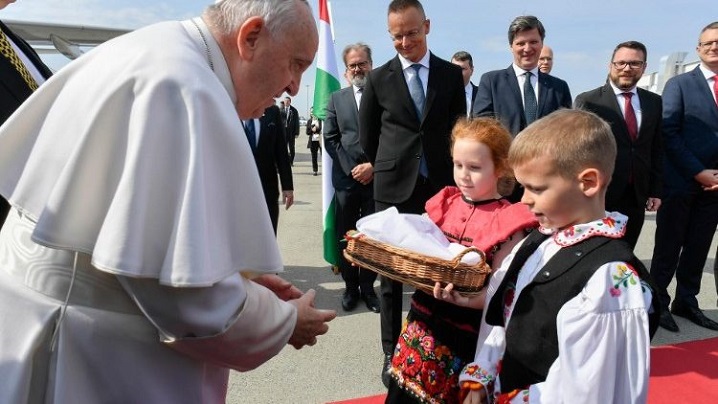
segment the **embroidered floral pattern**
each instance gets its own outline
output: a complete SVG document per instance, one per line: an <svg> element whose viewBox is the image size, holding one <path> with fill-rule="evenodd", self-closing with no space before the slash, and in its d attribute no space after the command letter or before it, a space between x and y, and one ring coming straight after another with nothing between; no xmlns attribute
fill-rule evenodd
<svg viewBox="0 0 718 404"><path fill-rule="evenodd" d="M466 382L468 383L473 381L478 382L485 386L487 386L493 383L495 378L487 371L476 364L472 363L464 367L461 377L465 381L461 383Z"/></svg>
<svg viewBox="0 0 718 404"><path fill-rule="evenodd" d="M640 279L637 272L634 267L627 263L621 263L616 266L617 270L612 276L614 283L613 287L609 288L610 295L614 297L618 297L622 295L621 288L626 289L631 285L635 285L640 282L643 294L650 289L646 282Z"/></svg>
<svg viewBox="0 0 718 404"><path fill-rule="evenodd" d="M593 236L602 236L612 238L621 238L625 233L625 229L627 217L617 212L610 212L606 217L589 223L574 225L559 231L543 228L538 229L544 234L554 234L554 238L557 244L563 247L571 246Z"/></svg>
<svg viewBox="0 0 718 404"><path fill-rule="evenodd" d="M458 382L460 371L463 365L461 359L455 356L448 347L437 340L421 321L412 321L405 324L393 355L391 373L397 383L423 402L440 404L447 403L457 403L459 395Z"/></svg>

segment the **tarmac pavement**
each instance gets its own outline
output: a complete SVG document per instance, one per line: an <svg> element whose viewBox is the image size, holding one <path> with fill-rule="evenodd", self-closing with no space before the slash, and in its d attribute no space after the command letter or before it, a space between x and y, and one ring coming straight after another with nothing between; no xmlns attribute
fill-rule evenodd
<svg viewBox="0 0 718 404"><path fill-rule="evenodd" d="M312 176L310 151L305 148L304 132L300 131L293 170L295 203L289 210L280 209L278 240L286 267L282 275L303 290L316 289L316 307L337 310L338 317L330 323L329 332L320 338L317 345L296 350L289 345L277 356L257 369L246 373L231 372L227 403L278 404L316 404L380 394L387 392L380 380L382 357L379 335L379 315L371 312L362 304L352 313L343 312L340 301L345 286L341 277L334 274L322 256L321 176ZM718 332L698 327L680 317L674 317L681 331L673 333L660 328L652 341L653 346L717 337ZM704 272L699 304L708 317L718 321L717 295L712 270L717 241L715 237ZM645 224L635 254L650 268L655 227L655 216L647 213ZM411 291L405 287L404 309L408 308Z"/></svg>

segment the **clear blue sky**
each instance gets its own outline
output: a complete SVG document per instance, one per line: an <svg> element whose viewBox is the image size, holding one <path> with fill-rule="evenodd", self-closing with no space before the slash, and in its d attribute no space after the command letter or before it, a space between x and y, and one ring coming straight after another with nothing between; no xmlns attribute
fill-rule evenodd
<svg viewBox="0 0 718 404"><path fill-rule="evenodd" d="M660 57L675 51L689 52L688 60L696 60L695 49L700 29L718 18L715 12L715 0L669 0L644 1L609 0L595 1L538 0L532 2L513 0L423 0L423 4L432 27L427 41L433 53L448 60L456 50L467 50L474 56L475 72L472 80L477 83L482 72L508 67L512 60L508 46L507 29L510 22L517 15L534 14L542 21L547 31L545 42L554 49L555 59L553 74L567 81L573 96L601 85L605 80L608 62L615 45L626 40L639 40L648 47L648 72L657 70ZM0 12L0 18L126 28L137 28L157 21L183 19L198 15L211 0L148 1L144 0L19 0ZM386 28L386 10L389 0L331 0L337 60L341 64L340 52L347 43L364 41L372 47L375 68L396 55ZM303 115L307 110L307 88L312 97L314 85L314 66L305 73L299 93L293 103ZM319 0L309 0L316 14Z"/></svg>

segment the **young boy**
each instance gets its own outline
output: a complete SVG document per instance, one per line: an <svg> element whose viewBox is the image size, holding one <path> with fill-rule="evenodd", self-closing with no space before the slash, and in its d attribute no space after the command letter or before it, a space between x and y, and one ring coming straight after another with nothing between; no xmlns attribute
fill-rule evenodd
<svg viewBox="0 0 718 404"><path fill-rule="evenodd" d="M615 161L616 146L609 126L593 113L576 110L560 110L532 124L517 136L510 149L509 162L517 179L525 188L521 202L527 205L536 216L541 227L528 235L503 262L497 273L503 279L487 305L486 321L493 327L475 362L466 366L460 378L463 390L468 396L464 403L494 402L503 403L533 402L550 403L638 403L646 401L649 376L650 339L657 328L658 310L653 303L653 293L648 272L624 242L618 240L625 232L626 216L604 212L604 199Z"/></svg>

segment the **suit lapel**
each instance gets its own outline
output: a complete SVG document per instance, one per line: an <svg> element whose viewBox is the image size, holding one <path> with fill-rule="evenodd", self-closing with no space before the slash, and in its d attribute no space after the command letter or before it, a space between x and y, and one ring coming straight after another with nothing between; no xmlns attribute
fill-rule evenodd
<svg viewBox="0 0 718 404"><path fill-rule="evenodd" d="M639 98L641 113L642 114L641 123L639 128L638 137L637 141L639 142L643 139L646 139L646 136L642 136L644 131L644 130L648 130L649 126L647 117L655 116L658 112L655 107L650 98L646 97L646 90L640 89L642 88L637 88L637 94Z"/></svg>
<svg viewBox="0 0 718 404"><path fill-rule="evenodd" d="M690 72L691 76L695 83L698 90L698 96L704 99L704 103L705 103L713 108L709 108L713 116L718 119L718 107L716 104L716 102L711 93L712 89L708 85L705 77L700 69L700 65L694 69L694 70Z"/></svg>
<svg viewBox="0 0 718 404"><path fill-rule="evenodd" d="M399 97L402 101L407 113L411 116L416 116L416 109L412 100L404 74L401 63L397 54L390 65L390 69L393 74L394 89L395 88L403 94Z"/></svg>
<svg viewBox="0 0 718 404"><path fill-rule="evenodd" d="M427 87L427 92L426 97L425 106L422 117L422 124L432 106L436 96L441 79L441 75L438 71L439 62L437 57L430 53L429 66L430 66L429 71Z"/></svg>
<svg viewBox="0 0 718 404"><path fill-rule="evenodd" d="M547 105L550 99L555 97L553 94L555 90L550 75L545 74L539 71L538 76L539 83L538 94L538 117L542 117L554 111L552 110L548 110L549 107Z"/></svg>
<svg viewBox="0 0 718 404"><path fill-rule="evenodd" d="M521 120L522 124L521 127L525 127L525 117L523 105L523 100L517 77L512 64L504 71L505 75L505 79L508 84L509 82L509 88L514 98L514 105L518 105L521 106Z"/></svg>

